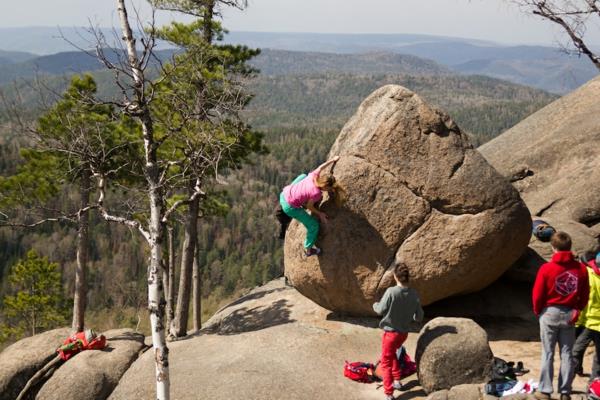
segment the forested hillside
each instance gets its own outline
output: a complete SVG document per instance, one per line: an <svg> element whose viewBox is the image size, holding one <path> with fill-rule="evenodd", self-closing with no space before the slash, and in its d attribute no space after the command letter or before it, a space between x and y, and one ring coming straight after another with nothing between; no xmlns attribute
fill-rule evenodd
<svg viewBox="0 0 600 400"><path fill-rule="evenodd" d="M474 143L483 143L553 100L555 96L542 91L486 77L450 75L443 67L414 58L378 55L373 61L364 56L330 57L317 53L288 54L284 52L267 52L257 62L267 74L260 75L249 83L254 96L246 115L253 127L264 133L264 141L270 151L269 155L253 157L252 164L230 174L219 188L225 192L229 210L225 217L209 217L199 220L199 257L203 280L204 312L209 315L224 301L238 292L262 283L282 274L282 243L276 236L277 224L272 215L280 189L296 175L307 170L323 160L341 127L367 95L380 86L392 83L404 85L450 113L460 126L472 136ZM89 305L94 322L102 329L110 325L135 326L138 322L137 313L144 311L146 298L146 265L147 249L138 235L121 226L110 225L92 213L90 229L93 240L90 256ZM75 228L67 224L54 223L41 226L34 230L0 229L0 276L5 276L9 267L31 248L59 263L66 292L72 294L75 259ZM13 173L20 160L18 146L28 140L17 134L4 115L0 133L0 174ZM96 72L100 96L109 97L115 91L109 84L111 76L105 72ZM66 189L54 201L76 210L79 195L72 189ZM22 94L27 97L33 118L37 92L21 81ZM49 80L49 85L60 92L66 84L64 79L57 77ZM391 69L393 73L381 73L387 68L371 69L378 63ZM176 247L181 247L181 232L175 231ZM8 284L4 278L1 287L5 289ZM10 94L12 86L3 88Z"/></svg>

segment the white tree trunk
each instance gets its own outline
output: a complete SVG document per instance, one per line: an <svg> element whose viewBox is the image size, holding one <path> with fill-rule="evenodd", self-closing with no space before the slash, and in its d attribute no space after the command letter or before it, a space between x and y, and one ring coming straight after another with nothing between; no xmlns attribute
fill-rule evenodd
<svg viewBox="0 0 600 400"><path fill-rule="evenodd" d="M150 247L150 261L148 271L148 306L150 317L155 366L156 388L156 399L161 400L170 400L170 389L168 353L165 337L164 315L165 303L163 295L162 246L163 226L162 222L163 214L163 195L160 183L160 173L157 161L157 146L153 134L153 126L147 99L144 92L144 75L140 66L130 25L127 16L124 0L117 0L117 5L123 36L127 49L129 66L132 72L136 101L130 105L141 122L145 154L144 174L148 185L148 191L150 211L150 219L147 239Z"/></svg>
<svg viewBox="0 0 600 400"><path fill-rule="evenodd" d="M148 307L150 314L151 330L155 362L157 391L156 396L158 400L169 400L170 388L168 361L168 350L165 338L164 313L165 303L163 295L162 270L162 266L161 262L162 256L162 202L160 199L160 190L158 186L150 188L150 250L151 256L148 271Z"/></svg>

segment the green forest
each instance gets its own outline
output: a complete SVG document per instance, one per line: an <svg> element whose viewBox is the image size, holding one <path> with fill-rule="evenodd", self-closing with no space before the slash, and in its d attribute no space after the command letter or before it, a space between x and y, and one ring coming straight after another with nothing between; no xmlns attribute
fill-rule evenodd
<svg viewBox="0 0 600 400"><path fill-rule="evenodd" d="M327 64L328 71L304 72L299 68L277 68L264 63L260 66L269 73L257 74L244 82L253 97L241 115L252 129L262 134L262 143L269 151L251 155L242 167L229 169L212 189L214 204L205 204L206 211L198 221L198 244L197 261L201 273L202 315L205 320L220 307L246 291L283 275L283 250L281 240L277 238L278 226L273 214L279 192L293 177L308 170L324 160L340 129L368 94L385 84L400 84L414 91L449 114L477 145L484 143L552 101L556 96L534 89L487 77L453 75L427 65L426 73L368 73L363 69L348 72L348 68L336 72ZM106 222L97 212L90 212L90 241L86 325L102 330L114 327L135 327L148 334L147 301L147 272L148 249L143 239L131 228ZM6 300L14 296L17 287L9 277L21 260L31 256L31 250L55 265L63 299L56 303L60 309L44 327L69 325L68 317L75 285L76 245L77 227L67 221L45 223L34 228L0 227L0 298L4 299L0 325L11 320ZM21 131L12 118L8 108L2 108L0 124L0 176L14 175L24 163L21 148L31 146L31 139ZM10 98L18 87L26 107L21 110L26 119L33 121L40 116L39 93L30 79L4 86L1 91ZM63 186L45 203L48 208L77 209L81 199L74 180ZM98 84L97 96L107 98L116 92L111 72L95 70L92 74ZM44 87L62 95L69 81L67 76L47 76ZM174 223L175 266L181 262L183 241L182 223ZM317 53L294 54L295 65L300 57L307 66ZM132 194L112 188L118 198L126 198ZM270 57L271 63L277 63L278 57ZM183 221L183 213L175 219Z"/></svg>

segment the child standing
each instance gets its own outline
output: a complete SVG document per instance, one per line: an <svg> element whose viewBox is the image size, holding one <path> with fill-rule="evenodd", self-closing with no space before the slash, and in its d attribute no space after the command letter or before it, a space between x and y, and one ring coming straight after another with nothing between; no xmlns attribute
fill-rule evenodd
<svg viewBox="0 0 600 400"><path fill-rule="evenodd" d="M397 285L387 289L380 302L374 303L373 308L376 313L383 317L379 325L384 330L382 342L382 352L380 362L383 374L383 384L386 400L392 400L394 389L401 389L399 364L396 353L406 339L412 321L420 322L423 318L423 311L416 290L407 286L409 281L409 271L406 265L399 263L394 268L394 277Z"/></svg>

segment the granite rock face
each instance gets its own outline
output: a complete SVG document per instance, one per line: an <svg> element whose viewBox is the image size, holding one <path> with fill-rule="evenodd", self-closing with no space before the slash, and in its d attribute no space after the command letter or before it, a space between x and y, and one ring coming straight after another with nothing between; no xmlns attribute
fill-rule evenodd
<svg viewBox="0 0 600 400"><path fill-rule="evenodd" d="M69 336L71 332L69 328L61 328L52 330L33 336L23 339L13 344L0 353L0 400L14 400L25 386L30 378L42 367L56 356L56 348L60 346L65 338Z"/></svg>
<svg viewBox="0 0 600 400"><path fill-rule="evenodd" d="M430 106L416 94L400 86L389 85L379 89L369 96L342 130L330 152L330 156L339 155L340 159L332 172L348 194L345 204L339 209L330 201L325 201L321 208L331 217L329 223L322 227L318 243L323 251L322 255L305 258L301 248L306 229L295 221L290 225L285 244L285 275L300 292L325 308L353 315L374 315L371 306L393 282L391 271L395 262L404 262L410 268L411 284L419 291L423 305L455 295L477 291L491 284L509 268L525 250L530 236L530 215L515 189L471 146L467 137L446 114Z"/></svg>
<svg viewBox="0 0 600 400"><path fill-rule="evenodd" d="M600 78L596 78L573 92L555 101L478 149L484 157L502 174L511 180L525 202L534 218L539 218L553 225L556 229L568 232L573 237L573 249L575 253L600 250L600 197L597 192L600 182ZM547 260L552 255L550 244L532 240L530 247L532 256L538 255ZM524 257L516 268L535 272L536 264L531 257ZM534 266L526 267L528 262Z"/></svg>
<svg viewBox="0 0 600 400"><path fill-rule="evenodd" d="M137 358L144 345L144 336L129 329L109 330L104 333L108 340L105 350L89 350L81 352L63 364L42 387L36 396L36 400L71 400L106 399L117 385L121 377Z"/></svg>

